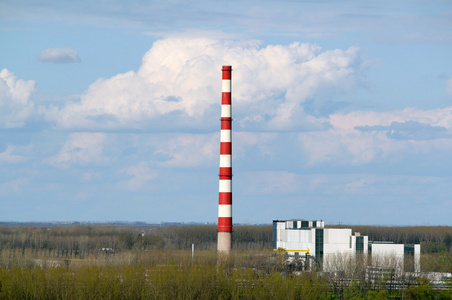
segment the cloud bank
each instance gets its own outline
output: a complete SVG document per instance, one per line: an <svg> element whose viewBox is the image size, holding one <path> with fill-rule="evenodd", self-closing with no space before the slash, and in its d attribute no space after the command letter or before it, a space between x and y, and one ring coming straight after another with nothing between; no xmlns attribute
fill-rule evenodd
<svg viewBox="0 0 452 300"><path fill-rule="evenodd" d="M35 82L32 80L27 81L17 78L12 72L7 69L0 70L0 128L12 128L23 127L27 119L32 116L34 110L34 106L30 99L31 94L35 91Z"/></svg>
<svg viewBox="0 0 452 300"><path fill-rule="evenodd" d="M330 50L322 52L320 47L309 44L295 43L288 45L263 45L257 41L244 42L204 39L182 39L172 38L155 42L152 48L144 55L142 64L138 71L131 71L106 79L99 79L81 96L80 101L69 104L61 109L54 108L49 111L48 118L64 128L95 128L102 129L135 128L151 130L155 128L173 130L184 128L200 129L214 126L219 108L220 72L221 65L230 63L233 67L234 113L241 128L278 130L312 125L312 118L304 114L303 103L316 95L341 93L351 89L361 82L366 63L361 60L358 48L354 47L344 50Z"/></svg>
<svg viewBox="0 0 452 300"><path fill-rule="evenodd" d="M305 43L293 43L289 45L265 45L256 41L241 42L200 38L168 38L156 42L144 56L139 69L95 81L79 99L62 106L41 108L47 120L58 128L75 132L58 154L50 160L54 164L64 165L90 162L83 157L95 156L101 161L102 153L93 152L105 138L80 131L92 131L103 132L137 130L145 132L175 132L179 134L159 138L151 147L156 147L148 163L157 168L173 168L200 167L216 158L218 119L220 108L220 69L222 64L231 64L233 68L233 95L234 127L243 146L238 146L236 155L245 157L251 149L263 157L277 157L284 150L275 146L275 142L291 148L294 156L302 154L302 159L295 159L301 167L326 164L351 165L359 166L378 162L407 153L417 155L430 148L440 151L451 150L452 115L451 107L425 111L413 108L386 112L356 111L344 112L334 111L324 115L313 113L308 109L317 99L332 98L357 88L364 83L369 63L362 60L357 47L324 51L316 45ZM20 126L32 112L33 104L28 101L35 83L22 81L5 69L2 73L4 91L16 108L5 115L5 126ZM295 136L287 137L288 132L298 132ZM317 106L326 105L320 100ZM192 134L196 130L203 134Z"/></svg>

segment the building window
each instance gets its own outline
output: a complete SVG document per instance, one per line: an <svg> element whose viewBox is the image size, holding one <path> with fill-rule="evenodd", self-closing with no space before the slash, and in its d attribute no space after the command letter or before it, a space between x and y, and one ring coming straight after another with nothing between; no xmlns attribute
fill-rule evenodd
<svg viewBox="0 0 452 300"><path fill-rule="evenodd" d="M363 253L364 251L364 237L362 236L357 236L356 239L356 253Z"/></svg>
<svg viewBox="0 0 452 300"><path fill-rule="evenodd" d="M315 258L320 260L323 258L324 242L324 230L322 229L316 229L315 234Z"/></svg>
<svg viewBox="0 0 452 300"><path fill-rule="evenodd" d="M273 248L277 249L277 242L278 238L277 231L277 225L278 223L274 221L273 223L272 238L273 244Z"/></svg>
<svg viewBox="0 0 452 300"><path fill-rule="evenodd" d="M405 255L409 255L414 256L414 244L405 244L404 247L404 253Z"/></svg>
<svg viewBox="0 0 452 300"><path fill-rule="evenodd" d="M415 270L414 244L405 244L404 247L404 271L409 272L414 272Z"/></svg>

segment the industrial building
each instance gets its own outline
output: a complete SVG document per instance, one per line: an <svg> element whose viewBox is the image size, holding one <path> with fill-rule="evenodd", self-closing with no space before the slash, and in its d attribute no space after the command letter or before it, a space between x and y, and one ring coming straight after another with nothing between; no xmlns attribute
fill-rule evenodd
<svg viewBox="0 0 452 300"><path fill-rule="evenodd" d="M402 272L406 271L415 272L420 272L420 244L396 244L385 242L369 241L367 236L363 236L356 232L352 234L352 229L348 228L325 228L324 221L319 220L315 221L310 221L298 219L294 220L273 220L273 247L285 252L290 255L295 255L305 260L307 265L310 261L314 261L325 271L335 271L345 263L358 258L362 258L369 266L376 268L389 269L393 269L397 272Z"/></svg>

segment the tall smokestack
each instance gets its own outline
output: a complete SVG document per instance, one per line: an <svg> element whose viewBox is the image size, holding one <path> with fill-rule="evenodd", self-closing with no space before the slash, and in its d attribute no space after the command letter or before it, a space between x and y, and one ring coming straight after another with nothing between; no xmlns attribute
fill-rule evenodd
<svg viewBox="0 0 452 300"><path fill-rule="evenodd" d="M219 203L218 226L218 250L227 254L230 252L231 248L232 224L232 133L231 102L231 80L232 66L222 66L222 94L221 117L220 151L219 187Z"/></svg>

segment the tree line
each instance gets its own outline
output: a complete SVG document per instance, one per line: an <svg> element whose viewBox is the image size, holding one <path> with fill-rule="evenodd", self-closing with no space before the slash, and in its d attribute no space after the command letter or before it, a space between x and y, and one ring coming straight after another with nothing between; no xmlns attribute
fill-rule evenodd
<svg viewBox="0 0 452 300"><path fill-rule="evenodd" d="M217 227L212 225L193 225L146 228L119 226L95 226L77 225L75 226L61 226L46 228L39 228L16 226L0 226L0 249L13 249L24 252L26 250L39 251L49 257L77 257L81 258L106 252L111 254L129 250L175 250L190 249L193 243L197 250L215 250L217 239ZM343 227L352 228L353 232L359 232L363 235L369 236L369 240L380 241L390 241L396 243L420 243L422 253L452 253L452 227L440 226L396 227L362 226L340 226ZM233 249L263 249L272 248L272 226L235 226L233 234Z"/></svg>
<svg viewBox="0 0 452 300"><path fill-rule="evenodd" d="M26 250L39 251L49 257L85 257L102 253L108 253L112 254L123 251L132 250L171 250L191 249L193 243L197 250L216 250L217 234L217 226L186 225L188 226L174 226L159 228L144 228L113 226L62 226L47 228L39 228L15 226L0 226L0 249L16 249L24 253ZM253 248L258 249L271 248L272 242L272 235L271 226L236 226L234 230L233 247L239 249Z"/></svg>

